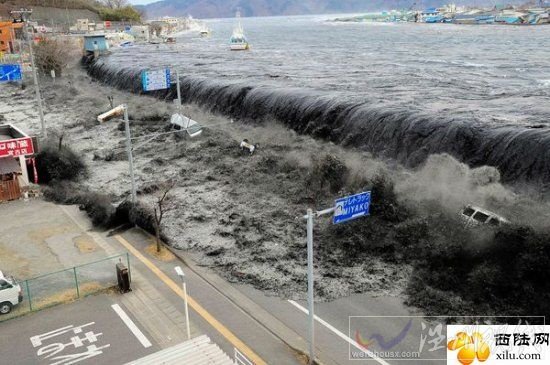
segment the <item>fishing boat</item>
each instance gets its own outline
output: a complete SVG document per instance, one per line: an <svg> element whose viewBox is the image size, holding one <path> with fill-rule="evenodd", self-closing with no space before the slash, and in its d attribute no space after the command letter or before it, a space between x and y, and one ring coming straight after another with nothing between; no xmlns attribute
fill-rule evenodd
<svg viewBox="0 0 550 365"><path fill-rule="evenodd" d="M230 49L234 51L249 50L250 46L244 34L244 31L241 25L240 20L240 15L237 11L237 17L238 21L236 26L233 31L232 35L230 39Z"/></svg>
<svg viewBox="0 0 550 365"><path fill-rule="evenodd" d="M202 26L200 30L200 36L204 38L205 37L209 37L211 33L210 29L206 26Z"/></svg>

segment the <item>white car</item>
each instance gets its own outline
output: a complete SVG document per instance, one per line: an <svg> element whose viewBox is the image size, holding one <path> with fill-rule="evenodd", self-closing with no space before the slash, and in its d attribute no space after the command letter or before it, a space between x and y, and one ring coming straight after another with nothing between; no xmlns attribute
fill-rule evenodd
<svg viewBox="0 0 550 365"><path fill-rule="evenodd" d="M507 219L497 214L476 206L468 205L461 211L461 216L467 227L477 226L482 225L487 225L495 227L511 223Z"/></svg>
<svg viewBox="0 0 550 365"><path fill-rule="evenodd" d="M13 278L9 277L5 277L3 273L0 270L0 314L6 314L10 312L14 306L18 305L23 300L22 291L20 286Z"/></svg>

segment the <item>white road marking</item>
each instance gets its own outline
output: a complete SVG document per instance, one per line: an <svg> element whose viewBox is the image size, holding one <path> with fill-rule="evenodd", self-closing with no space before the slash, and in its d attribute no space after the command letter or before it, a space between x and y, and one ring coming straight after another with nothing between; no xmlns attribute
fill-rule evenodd
<svg viewBox="0 0 550 365"><path fill-rule="evenodd" d="M348 343L356 348L361 351L367 354L374 360L380 364L385 365L391 365L384 360L380 358L370 351L362 347L355 341L325 321L321 318L316 315L314 315L315 320L321 324ZM309 315L309 311L305 308L296 302L292 300L288 300L288 302L303 312L307 315Z"/></svg>
<svg viewBox="0 0 550 365"><path fill-rule="evenodd" d="M145 348L152 346L151 342L150 342L139 328L135 324L123 310L118 304L113 304L112 308L126 325L129 329Z"/></svg>

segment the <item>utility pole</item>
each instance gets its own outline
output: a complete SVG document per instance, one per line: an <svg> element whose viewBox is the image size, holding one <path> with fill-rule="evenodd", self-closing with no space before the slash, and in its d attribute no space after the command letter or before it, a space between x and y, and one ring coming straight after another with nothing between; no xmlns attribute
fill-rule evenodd
<svg viewBox="0 0 550 365"><path fill-rule="evenodd" d="M135 176L134 174L133 157L131 139L128 112L128 108L126 104L123 104L122 106L124 110L125 136L126 134L126 145L128 157L130 175L131 179L132 197L132 203L135 204L136 202L136 195L137 197L136 189Z"/></svg>
<svg viewBox="0 0 550 365"><path fill-rule="evenodd" d="M333 213L336 209L333 207L321 211L313 212L312 209L307 209L307 213L304 217L307 221L307 274L308 300L308 311L309 345L309 365L313 365L315 360L314 329L315 316L314 313L314 288L313 265L313 231L314 217L318 217L324 215Z"/></svg>
<svg viewBox="0 0 550 365"><path fill-rule="evenodd" d="M309 330L309 365L313 365L315 360L314 349L314 298L313 259L313 214L312 209L307 209L307 213L306 217L307 221L307 280L308 294Z"/></svg>
<svg viewBox="0 0 550 365"><path fill-rule="evenodd" d="M24 9L19 10L10 12L14 15L18 14L25 23L24 28L25 32L25 36L28 42L31 65L35 87L35 90L38 107L41 126L41 133L44 138L48 137L45 125L42 101L39 84L35 65L34 58L32 42L33 42L32 38L29 34L28 27L28 18L29 18L32 13L32 10ZM27 14L29 17L26 17Z"/></svg>
<svg viewBox="0 0 550 365"><path fill-rule="evenodd" d="M186 328L188 340L192 339L191 338L190 328L189 317L188 305L187 292L185 279L185 275L183 271L180 266L175 266L175 270L177 274L181 279L182 281L182 285L184 296L184 305L186 321Z"/></svg>
<svg viewBox="0 0 550 365"><path fill-rule="evenodd" d="M176 81L177 88L177 92L178 108L181 108L182 101L181 98L180 83L179 72L176 68L176 73L177 83Z"/></svg>

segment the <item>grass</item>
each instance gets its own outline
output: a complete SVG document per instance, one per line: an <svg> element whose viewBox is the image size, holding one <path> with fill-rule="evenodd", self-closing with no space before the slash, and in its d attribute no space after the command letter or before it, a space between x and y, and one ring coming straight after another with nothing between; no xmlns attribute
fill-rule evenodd
<svg viewBox="0 0 550 365"><path fill-rule="evenodd" d="M52 295L38 300L32 303L33 307L33 311L46 308L54 305L70 303L80 298L77 296L76 286L75 288L67 289L63 291L56 293ZM103 286L96 282L90 282L79 285L79 293L80 297L83 297L91 294L96 293L104 289Z"/></svg>
<svg viewBox="0 0 550 365"><path fill-rule="evenodd" d="M146 247L145 251L151 256L160 261L167 262L173 261L175 259L175 255L162 245L160 252L157 252L157 247L156 243L153 243Z"/></svg>
<svg viewBox="0 0 550 365"><path fill-rule="evenodd" d="M79 250L80 253L90 253L96 251L97 247L96 243L95 243L88 235L84 234L73 239L75 247Z"/></svg>

